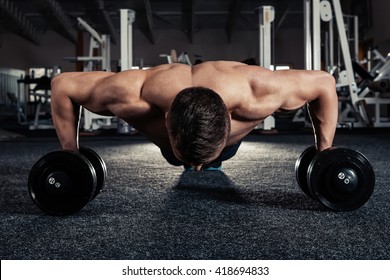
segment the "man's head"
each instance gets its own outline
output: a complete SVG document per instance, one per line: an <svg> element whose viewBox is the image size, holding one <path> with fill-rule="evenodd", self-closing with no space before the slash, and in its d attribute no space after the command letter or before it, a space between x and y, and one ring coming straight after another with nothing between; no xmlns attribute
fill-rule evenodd
<svg viewBox="0 0 390 280"><path fill-rule="evenodd" d="M191 87L180 91L174 100L167 116L167 127L173 151L178 159L188 164L196 166L207 164L218 157L223 148L224 148L230 132L230 115L221 97L216 93L209 89L201 87Z"/></svg>

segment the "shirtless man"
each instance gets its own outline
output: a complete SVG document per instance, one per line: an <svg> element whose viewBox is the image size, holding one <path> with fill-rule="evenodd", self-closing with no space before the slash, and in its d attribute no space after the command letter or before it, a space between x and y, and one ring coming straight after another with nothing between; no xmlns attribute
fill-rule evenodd
<svg viewBox="0 0 390 280"><path fill-rule="evenodd" d="M338 110L335 80L330 74L320 71L294 70L271 71L257 66L251 66L236 62L219 61L202 63L193 67L181 64L172 64L162 65L146 70L130 70L117 73L103 72L72 72L60 74L52 80L52 116L59 140L63 149L70 150L78 150L78 132L80 105L97 114L116 116L124 120L143 134L161 149L162 154L172 165L183 165L194 170L220 168L221 162L233 156L237 150L242 139L267 117L275 112L298 109L307 103L313 125L317 150L321 151L332 146L338 117Z"/></svg>

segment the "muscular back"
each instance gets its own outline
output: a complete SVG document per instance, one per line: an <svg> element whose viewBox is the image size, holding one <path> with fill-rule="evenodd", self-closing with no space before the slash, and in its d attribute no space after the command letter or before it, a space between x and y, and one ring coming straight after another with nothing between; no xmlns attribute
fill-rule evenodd
<svg viewBox="0 0 390 280"><path fill-rule="evenodd" d="M146 71L146 77L141 92L141 99L157 110L161 110L165 114L169 109L171 104L179 91L188 87L195 87L199 86L211 89L218 93L224 101L232 117L232 127L228 145L233 144L239 140L252 130L257 124L280 107L281 103L281 97L277 97L274 87L269 85L269 77L272 72L263 68L250 66L235 62L222 62L208 62L200 64L194 67L178 64L164 65ZM165 122L159 126L154 124L152 127L162 127L158 131L160 136L165 127ZM265 76L264 80L259 78ZM129 119L130 123L135 121ZM256 107L252 106L257 102ZM164 116L155 116L161 118ZM142 123L141 127L145 127Z"/></svg>
<svg viewBox="0 0 390 280"><path fill-rule="evenodd" d="M169 141L165 125L165 115L178 92L187 87L200 86L212 89L219 94L224 101L232 117L232 122L231 134L227 144L233 144L251 131L262 120L279 109L290 110L297 109L318 96L318 91L322 85L318 79L323 74L319 71L272 71L256 66L249 66L241 63L220 61L221 62L206 62L193 67L181 64L171 64L158 66L147 70L128 70L116 74L104 72L66 73L53 80L52 87L54 103L57 96L65 96L74 102L85 107L91 111L102 114L115 115L125 120L135 127L156 144L161 147L169 147Z"/></svg>

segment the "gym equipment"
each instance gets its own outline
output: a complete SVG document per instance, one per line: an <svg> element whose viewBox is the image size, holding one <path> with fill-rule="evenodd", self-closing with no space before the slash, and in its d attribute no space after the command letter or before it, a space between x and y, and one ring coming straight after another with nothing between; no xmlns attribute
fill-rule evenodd
<svg viewBox="0 0 390 280"><path fill-rule="evenodd" d="M28 180L28 187L31 198L42 211L52 215L69 215L80 211L88 202L92 200L99 194L103 187L107 172L106 166L102 158L92 150L81 146L80 152L68 151L56 151L46 154L35 163L30 172Z"/></svg>
<svg viewBox="0 0 390 280"><path fill-rule="evenodd" d="M120 53L121 67L121 71L127 70L132 68L133 64L133 24L135 20L136 12L130 9L119 9L120 15Z"/></svg>
<svg viewBox="0 0 390 280"><path fill-rule="evenodd" d="M302 190L306 193L309 191L309 196L315 199L328 208L337 211L349 211L357 209L364 205L372 195L375 184L375 173L368 159L361 153L355 150L344 148L332 147L321 152L314 156L307 168L306 182L303 177L305 165L310 157L310 152L313 152L314 147L310 147L303 152L296 162L296 175L298 183Z"/></svg>
<svg viewBox="0 0 390 280"><path fill-rule="evenodd" d="M316 198L311 194L307 181L307 171L309 166L311 162L314 158L316 154L316 150L315 146L310 146L310 147L304 150L304 151L297 160L295 165L295 169L296 179L300 188L305 194L314 199Z"/></svg>
<svg viewBox="0 0 390 280"><path fill-rule="evenodd" d="M304 20L305 56L305 70L319 70L324 68L336 78L336 90L339 95L339 106L338 123L340 127L390 127L390 117L387 109L390 103L388 93L390 89L390 56L384 56L374 49L367 52L367 60L359 61L359 18L355 15L345 15L342 10L340 0L304 0ZM306 121L304 111L301 107L295 115L293 121L298 122ZM365 68L361 67L360 63L367 63ZM357 83L357 73L362 80ZM375 61L376 66L372 65Z"/></svg>
<svg viewBox="0 0 390 280"><path fill-rule="evenodd" d="M82 155L86 157L93 166L94 167L97 179L96 189L93 198L95 198L102 190L104 186L106 177L107 177L107 169L106 165L104 161L96 152L89 148L83 147L79 147L79 151Z"/></svg>

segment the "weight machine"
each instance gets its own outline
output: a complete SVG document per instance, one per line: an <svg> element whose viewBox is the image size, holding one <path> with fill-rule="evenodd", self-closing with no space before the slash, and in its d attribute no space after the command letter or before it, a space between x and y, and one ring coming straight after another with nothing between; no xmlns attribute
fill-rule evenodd
<svg viewBox="0 0 390 280"><path fill-rule="evenodd" d="M386 112L390 104L390 96L383 94L386 92L390 92L390 58L388 55L384 60L380 60L375 67L373 71L366 73L371 76L364 80L360 84L358 88L359 92L358 93L359 97L363 99L368 109L372 106L374 116L370 119L372 127L390 127L390 121L389 112ZM346 120L348 117L347 112L343 112L343 116ZM387 117L383 113L387 113Z"/></svg>
<svg viewBox="0 0 390 280"><path fill-rule="evenodd" d="M85 21L79 17L77 19L79 27L85 31L90 34L89 49L88 56L67 57L63 58L72 62L84 62L83 70L84 72L96 70L97 66L101 66L102 71L111 71L111 59L110 40L110 36L105 34L101 35L94 29ZM95 55L96 50L101 55Z"/></svg>
<svg viewBox="0 0 390 280"><path fill-rule="evenodd" d="M305 68L308 70L319 70L323 69L329 72L335 76L337 81L337 91L339 94L339 127L379 127L390 126L389 118L384 118L381 114L382 105L386 105L390 104L390 100L381 97L380 93L372 91L372 87L368 87L366 83L357 84L355 71L356 67L356 63L352 62L358 60L358 16L347 16L342 14L340 0L304 0L305 61ZM390 69L390 62L382 56L380 60L380 65L375 66L372 72L372 82L379 82L389 77ZM293 121L303 121L303 108L297 112ZM374 112L374 117L371 116L369 106L373 106ZM321 23L327 23L327 28L321 28ZM334 59L337 53L338 57L338 64L336 65ZM352 21L353 27L345 23ZM371 67L371 59L368 64L369 70ZM335 48L336 42L338 48L336 53ZM320 56L323 50L325 57ZM324 35L320 30L325 30ZM333 35L337 32L338 36ZM337 27L337 31L333 30Z"/></svg>
<svg viewBox="0 0 390 280"><path fill-rule="evenodd" d="M9 96L11 99L15 99L18 109L17 116L19 124L29 125L29 130L46 129L53 129L54 127L52 121L49 117L50 113L51 93L50 82L51 84L51 78L60 73L60 69L56 66L51 67L38 67L30 68L25 76L17 80L17 95L10 93ZM34 115L32 122L28 120L30 114ZM21 122L21 116L25 120Z"/></svg>

